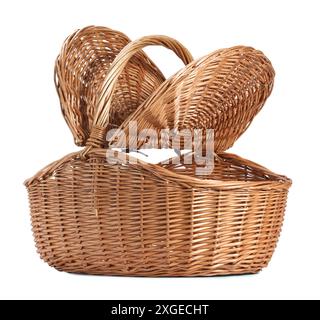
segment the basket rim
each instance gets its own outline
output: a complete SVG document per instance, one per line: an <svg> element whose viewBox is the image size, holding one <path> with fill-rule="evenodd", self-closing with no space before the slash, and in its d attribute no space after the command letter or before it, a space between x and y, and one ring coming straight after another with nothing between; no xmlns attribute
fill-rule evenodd
<svg viewBox="0 0 320 320"><path fill-rule="evenodd" d="M178 173L158 164L151 164L126 153L118 151L120 153L124 154L125 160L120 164L118 163L113 165L127 165L133 168L142 170L149 173L155 177L162 180L184 186L188 188L210 188L219 190L256 189L266 190L267 189L289 189L292 183L292 180L284 175L277 174L259 164L241 157L232 153L223 152L217 155L225 160L236 161L240 163L253 168L256 170L263 171L264 175L268 175L270 179L253 181L251 180L247 181L231 180L226 181L210 179L201 179L194 176ZM24 181L24 185L28 188L35 184L40 183L51 177L55 171L61 169L71 161L75 159L85 161L89 158L100 157L106 157L106 149L102 148L92 148L86 156L86 158L83 158L82 151L79 151L68 154L60 159L51 163L39 171L32 177ZM138 163L134 164L129 162L130 156L136 159Z"/></svg>

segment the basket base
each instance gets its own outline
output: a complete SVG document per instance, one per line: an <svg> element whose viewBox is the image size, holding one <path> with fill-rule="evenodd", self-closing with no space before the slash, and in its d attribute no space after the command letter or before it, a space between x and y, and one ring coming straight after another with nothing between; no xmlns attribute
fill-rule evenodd
<svg viewBox="0 0 320 320"><path fill-rule="evenodd" d="M219 277L238 276L253 275L259 273L262 269L258 270L249 272L248 271L240 272L229 273L217 272L209 273L181 274L155 274L143 273L139 274L133 273L92 273L70 272L68 272L68 273L76 275L99 276L103 276L124 277L140 277L161 278L159 277L166 278L173 278L194 277ZM64 272L62 271L64 270L59 270L57 269L56 270Z"/></svg>
<svg viewBox="0 0 320 320"><path fill-rule="evenodd" d="M260 272L267 264L262 267L256 268L241 267L237 267L233 266L227 267L220 266L220 268L206 268L194 270L191 268L186 268L183 270L159 270L161 269L155 270L152 269L148 270L116 270L111 268L109 269L101 269L101 270L86 268L73 269L73 267L50 266L61 272L66 272L71 274L86 275L109 276L116 276L139 277L201 277L224 276L247 275L252 275Z"/></svg>

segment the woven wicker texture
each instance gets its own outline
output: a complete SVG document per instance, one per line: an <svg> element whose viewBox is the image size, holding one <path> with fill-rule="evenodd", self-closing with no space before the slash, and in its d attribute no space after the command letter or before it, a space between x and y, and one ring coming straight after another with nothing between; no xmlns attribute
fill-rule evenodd
<svg viewBox="0 0 320 320"><path fill-rule="evenodd" d="M118 139L118 145L123 146L133 142L128 139L128 125L130 121L137 121L139 131L150 128L158 130L165 128L182 130L195 128L200 129L213 128L215 133L214 148L217 153L229 149L239 137L248 127L255 115L259 112L273 89L274 71L270 62L261 52L249 47L238 46L231 48L219 50L191 63L172 77L164 82L122 125L120 129L126 132L126 142L122 139ZM127 46L121 53L111 67L115 74L114 78L108 77L103 88L106 107L99 109L106 114L99 117L100 123L96 123L101 128L105 127L108 116L109 105L112 100L113 88L117 78L125 64L136 51L149 43L147 37L140 40L137 46ZM203 130L203 142L205 142L205 131ZM146 141L141 141L139 147Z"/></svg>
<svg viewBox="0 0 320 320"><path fill-rule="evenodd" d="M55 82L60 101L62 111L66 121L73 134L75 143L80 146L84 145L91 131L92 121L95 112L96 100L100 95L99 91L111 64L123 47L130 42L129 38L122 33L105 27L90 26L77 31L66 39L55 65ZM164 81L164 76L154 64L141 50L134 57L125 67L115 89L113 101L110 113L110 126L115 127L119 126L127 117L134 110ZM186 64L193 60L191 54L181 45L176 52Z"/></svg>
<svg viewBox="0 0 320 320"><path fill-rule="evenodd" d="M211 174L203 176L196 175L196 164L149 164L144 162L132 163L128 154L122 153L106 156L106 149L102 148L106 126L112 122L112 108L118 77L123 71L132 55L148 44L160 44L178 52L181 45L171 38L159 36L143 38L127 45L115 59L101 88L101 96L97 99L90 137L84 150L69 155L49 165L26 182L29 194L33 230L38 251L44 260L59 270L95 274L139 275L152 276L203 276L229 274L254 273L267 265L275 248L281 228L290 180L284 176L276 174L259 165L234 155L223 153L215 156L215 168ZM176 114L194 114L198 117L181 116L191 126L196 125L197 117L202 119L209 118L207 125L216 124L215 130L221 128L223 120L234 126L232 131L225 127L219 135L231 134L221 139L220 146L225 149L246 128L269 94L272 86L273 70L269 62L261 53L250 48L238 47L220 51L188 66L175 76L163 83L139 109L147 117L146 124L156 123L168 125L164 119L171 119L172 107ZM218 110L204 98L204 103L194 104L193 95L187 93L187 69L198 76L188 78L195 87L206 81L221 70L225 70L221 76L209 81L223 98L225 94L231 97L232 83L236 97L233 112L222 109ZM182 87L191 98L189 109L183 99L180 104L171 102ZM156 110L160 100L165 103L156 116L150 112ZM212 61L209 65L220 66L206 71L205 61ZM243 76L246 80L241 91L240 81ZM199 108L204 112L194 113L190 110ZM211 91L209 95L216 99L217 92ZM224 112L229 117L217 116ZM182 85L179 90L170 87ZM206 97L206 91L197 97ZM231 120L234 112L236 120ZM172 124L184 124L177 121ZM249 62L250 68L244 67ZM218 109L220 104L215 102Z"/></svg>

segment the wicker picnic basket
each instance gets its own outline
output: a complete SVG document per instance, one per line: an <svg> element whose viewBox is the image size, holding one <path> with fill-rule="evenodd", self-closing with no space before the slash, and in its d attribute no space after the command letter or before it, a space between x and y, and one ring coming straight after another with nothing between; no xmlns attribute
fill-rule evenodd
<svg viewBox="0 0 320 320"><path fill-rule="evenodd" d="M173 50L186 61L192 56L176 40L162 36L153 36L128 43L108 66L108 72L98 85L100 92L94 106L95 115L92 119L90 135L81 138L85 145L84 149L68 155L46 167L26 182L30 201L32 225L37 248L41 256L49 265L64 271L94 274L158 276L204 276L230 274L255 273L267 265L274 251L282 225L288 190L292 182L284 176L276 174L257 164L234 155L223 152L243 133L254 116L261 108L272 89L274 72L270 63L260 51L245 47L236 47L217 51L201 59L192 62L172 77L153 87L140 105L130 109L123 123L113 123L115 91L120 90L118 82L130 59L146 45L162 45ZM107 152L105 135L107 128L116 126L127 132L130 118L137 121L139 130L144 127L151 128L215 128L214 169L209 175L196 175L197 164L192 152L187 155L190 159L184 163L151 164L143 161L132 161L130 154L123 152Z"/></svg>

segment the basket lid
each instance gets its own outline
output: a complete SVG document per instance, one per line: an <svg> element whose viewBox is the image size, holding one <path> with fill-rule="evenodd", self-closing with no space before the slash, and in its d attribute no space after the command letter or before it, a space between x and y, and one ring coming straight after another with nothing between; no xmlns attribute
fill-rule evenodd
<svg viewBox="0 0 320 320"><path fill-rule="evenodd" d="M90 26L85 28L78 30L67 38L64 43L55 65L55 82L63 115L74 137L75 144L81 146L85 145L92 129L92 124L101 87L111 64L120 51L131 41L124 33L104 27ZM127 117L133 111L165 80L161 72L145 53L140 51L122 72L116 87L112 104L110 122L117 128Z"/></svg>
<svg viewBox="0 0 320 320"><path fill-rule="evenodd" d="M187 129L214 129L214 152L221 152L229 149L249 126L254 117L261 109L272 90L275 73L271 63L262 52L249 47L241 46L231 47L213 52L202 58L192 62L166 81L133 113L126 119L119 129L124 130L128 135L130 121L136 121L138 131L151 128L158 130L165 128L182 130ZM134 143L129 139L127 143L120 137L117 141L120 145ZM206 141L206 130L202 130L202 142ZM111 139L116 138L117 132ZM142 147L142 142L138 147Z"/></svg>

